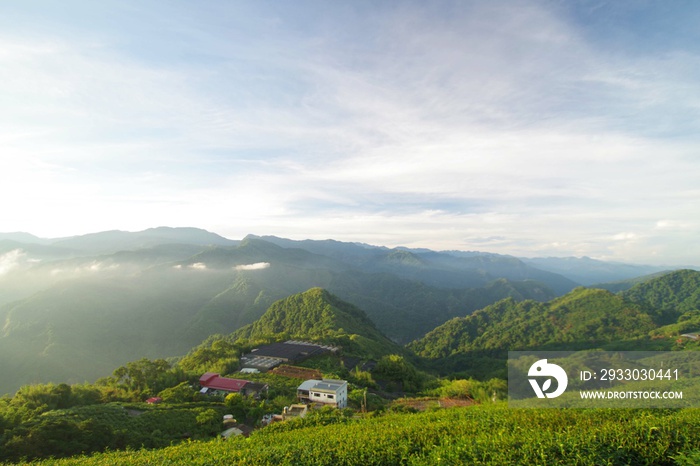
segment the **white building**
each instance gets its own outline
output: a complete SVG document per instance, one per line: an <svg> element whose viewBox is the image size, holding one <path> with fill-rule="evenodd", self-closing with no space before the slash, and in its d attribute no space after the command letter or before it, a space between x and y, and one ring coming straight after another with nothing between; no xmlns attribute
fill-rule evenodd
<svg viewBox="0 0 700 466"><path fill-rule="evenodd" d="M306 403L320 403L333 406L339 408L343 408L347 407L348 394L347 381L339 380L325 379L323 380L308 380L302 383L298 388L297 392L299 400Z"/></svg>

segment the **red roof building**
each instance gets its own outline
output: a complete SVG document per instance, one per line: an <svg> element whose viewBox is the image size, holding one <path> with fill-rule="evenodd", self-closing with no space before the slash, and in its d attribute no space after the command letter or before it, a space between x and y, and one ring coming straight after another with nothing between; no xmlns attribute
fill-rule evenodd
<svg viewBox="0 0 700 466"><path fill-rule="evenodd" d="M201 376L199 381L201 386L210 390L214 390L239 393L241 392L245 385L251 382L246 380L223 378L217 373L207 372Z"/></svg>

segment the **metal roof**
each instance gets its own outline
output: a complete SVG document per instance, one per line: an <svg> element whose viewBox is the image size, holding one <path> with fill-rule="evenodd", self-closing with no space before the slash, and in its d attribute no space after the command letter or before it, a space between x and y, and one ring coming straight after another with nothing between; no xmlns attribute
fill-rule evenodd
<svg viewBox="0 0 700 466"><path fill-rule="evenodd" d="M298 388L298 390L310 391L329 392L335 393L345 385L348 383L346 381L338 380L324 379L326 380L308 380L302 383Z"/></svg>
<svg viewBox="0 0 700 466"><path fill-rule="evenodd" d="M307 358L313 355L324 353L328 351L327 347L323 347L319 345L295 342L282 342L265 345L255 349L249 354L245 355L247 357L268 357L281 359L287 361L295 361Z"/></svg>
<svg viewBox="0 0 700 466"><path fill-rule="evenodd" d="M345 385L348 383L344 381L326 380L320 382L313 386L312 390L314 391L331 392L335 393Z"/></svg>
<svg viewBox="0 0 700 466"><path fill-rule="evenodd" d="M239 392L249 381L245 380L224 378L215 373L205 373L200 379L200 386L215 390L219 390L235 392Z"/></svg>
<svg viewBox="0 0 700 466"><path fill-rule="evenodd" d="M304 381L300 386L299 384L298 390L301 390L308 391L314 388L314 387L317 383L321 382L320 380L316 380L310 379L312 380L308 380Z"/></svg>

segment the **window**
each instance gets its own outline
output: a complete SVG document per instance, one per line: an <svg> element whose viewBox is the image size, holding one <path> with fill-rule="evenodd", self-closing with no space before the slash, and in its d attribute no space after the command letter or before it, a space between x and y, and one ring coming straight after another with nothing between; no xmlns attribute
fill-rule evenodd
<svg viewBox="0 0 700 466"><path fill-rule="evenodd" d="M329 395L331 394L327 395L327 398L330 399L334 399L334 395Z"/></svg>
<svg viewBox="0 0 700 466"><path fill-rule="evenodd" d="M313 393L313 396L319 398L321 397L320 393Z"/></svg>

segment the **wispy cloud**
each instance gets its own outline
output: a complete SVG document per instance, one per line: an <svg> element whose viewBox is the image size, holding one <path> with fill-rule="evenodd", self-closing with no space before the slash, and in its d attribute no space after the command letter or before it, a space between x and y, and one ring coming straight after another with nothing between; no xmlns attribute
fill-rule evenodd
<svg viewBox="0 0 700 466"><path fill-rule="evenodd" d="M94 274L108 272L121 269L120 264L114 263L108 263L101 261L91 261L86 263L73 266L67 264L57 267L52 268L49 273L51 277L62 278L66 278L89 274Z"/></svg>
<svg viewBox="0 0 700 466"><path fill-rule="evenodd" d="M245 271L260 270L264 269L269 268L271 264L268 262L261 262L257 263L240 265L235 266L234 269L238 271Z"/></svg>

